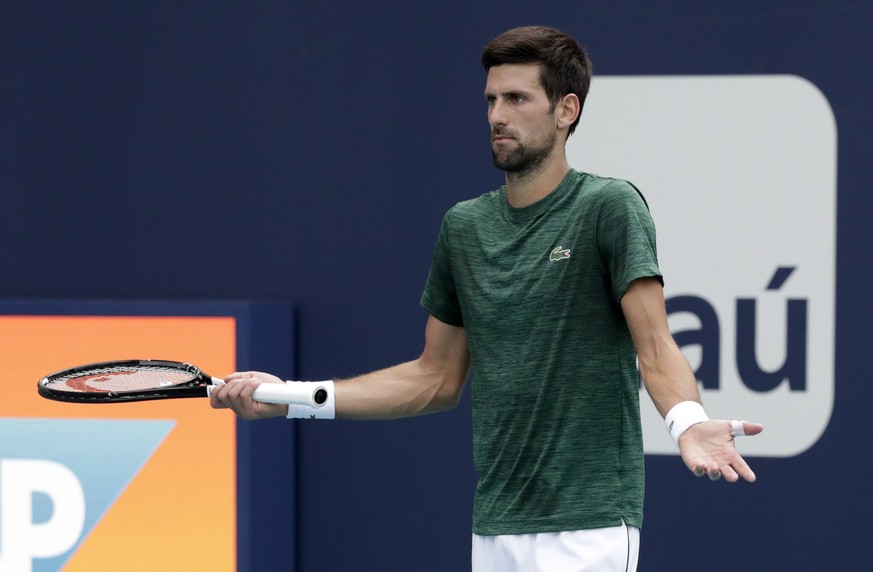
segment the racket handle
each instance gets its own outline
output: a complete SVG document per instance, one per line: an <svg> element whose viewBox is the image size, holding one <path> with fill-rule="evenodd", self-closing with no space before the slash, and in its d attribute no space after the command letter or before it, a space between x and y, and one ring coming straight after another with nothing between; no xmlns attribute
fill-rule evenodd
<svg viewBox="0 0 873 572"><path fill-rule="evenodd" d="M253 394L253 398L257 401L264 403L295 405L304 405L317 408L325 404L328 398L328 390L320 383L304 383L298 382L290 384L263 383L257 387ZM223 385L224 381L219 378L211 377L212 384L206 386L208 397L214 388Z"/></svg>
<svg viewBox="0 0 873 572"><path fill-rule="evenodd" d="M206 385L206 392L207 397L211 396L212 392L216 387L226 385L222 378L211 377L211 384Z"/></svg>
<svg viewBox="0 0 873 572"><path fill-rule="evenodd" d="M320 383L291 383L285 384L263 383L254 390L253 397L256 401L267 403L297 405L305 405L316 409L326 403L328 395L327 389Z"/></svg>

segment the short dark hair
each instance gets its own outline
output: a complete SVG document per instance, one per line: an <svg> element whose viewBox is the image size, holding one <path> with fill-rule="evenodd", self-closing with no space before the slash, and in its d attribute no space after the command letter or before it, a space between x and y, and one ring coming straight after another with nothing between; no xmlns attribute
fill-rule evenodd
<svg viewBox="0 0 873 572"><path fill-rule="evenodd" d="M495 66L506 64L539 64L541 70L540 79L553 110L562 97L571 93L578 97L580 104L580 114L589 90L592 71L592 64L585 50L574 38L563 32L554 28L542 26L527 26L511 29L501 34L488 43L484 49L481 59L486 72ZM579 121L579 116L570 127L568 135L573 133Z"/></svg>

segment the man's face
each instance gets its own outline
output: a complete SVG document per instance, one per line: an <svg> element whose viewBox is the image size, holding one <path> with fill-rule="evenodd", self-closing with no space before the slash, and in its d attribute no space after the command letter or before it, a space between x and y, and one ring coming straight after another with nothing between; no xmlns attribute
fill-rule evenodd
<svg viewBox="0 0 873 572"><path fill-rule="evenodd" d="M485 90L485 98L488 104L488 120L491 127L492 152L495 165L506 172L523 174L533 172L543 165L554 150L557 139L557 129L553 111L540 80L540 65L525 65L507 64L493 67L489 70Z"/></svg>

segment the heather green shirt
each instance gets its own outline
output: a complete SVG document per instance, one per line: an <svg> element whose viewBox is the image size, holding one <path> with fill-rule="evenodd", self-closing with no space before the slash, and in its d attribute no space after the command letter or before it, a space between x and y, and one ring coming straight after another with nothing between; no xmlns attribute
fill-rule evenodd
<svg viewBox="0 0 873 572"><path fill-rule="evenodd" d="M654 226L643 197L630 183L571 170L556 190L537 203L519 210L509 206L504 187L453 207L444 218L421 303L436 319L465 328L472 359L472 384L474 461L479 477L473 512L473 532L484 535L547 532L616 526L623 517L632 526L641 527L644 484L643 451L634 347L619 303L632 280L659 275Z"/></svg>

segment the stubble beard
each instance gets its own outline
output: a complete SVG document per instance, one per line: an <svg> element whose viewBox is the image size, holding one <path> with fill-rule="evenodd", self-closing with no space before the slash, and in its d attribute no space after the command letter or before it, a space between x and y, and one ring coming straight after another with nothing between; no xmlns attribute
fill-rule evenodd
<svg viewBox="0 0 873 572"><path fill-rule="evenodd" d="M516 139L516 148L500 153L492 147L492 154L494 165L498 168L506 172L509 178L517 180L531 178L544 168L552 154L554 149L556 134L552 134L548 139L540 144L535 145Z"/></svg>

